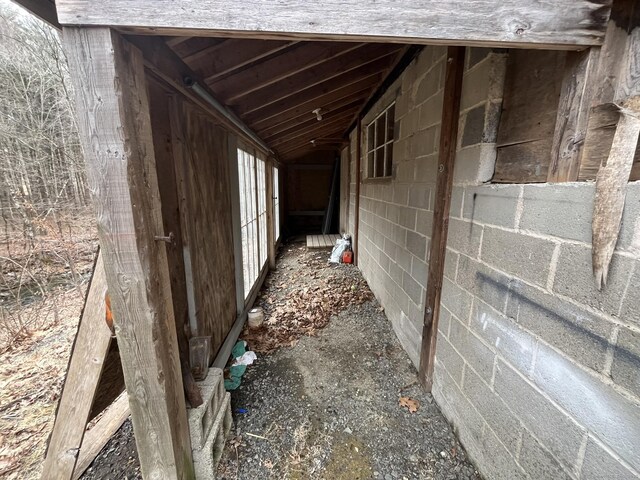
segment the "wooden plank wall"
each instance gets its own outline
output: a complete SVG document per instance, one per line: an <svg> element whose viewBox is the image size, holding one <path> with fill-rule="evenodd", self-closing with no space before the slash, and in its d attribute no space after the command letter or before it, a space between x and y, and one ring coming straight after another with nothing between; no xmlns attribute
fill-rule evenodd
<svg viewBox="0 0 640 480"><path fill-rule="evenodd" d="M192 325L191 335L212 336L211 361L214 357L236 319L235 272L233 244L227 132L214 122L212 118L196 106L181 98L175 97L171 125L173 137L173 148L181 222L183 249L189 252L193 289L196 325L195 332Z"/></svg>

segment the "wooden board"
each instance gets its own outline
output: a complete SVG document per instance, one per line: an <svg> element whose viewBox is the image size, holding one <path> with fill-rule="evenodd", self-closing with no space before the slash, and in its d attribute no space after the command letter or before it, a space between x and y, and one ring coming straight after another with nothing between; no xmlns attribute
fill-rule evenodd
<svg viewBox="0 0 640 480"><path fill-rule="evenodd" d="M193 284L193 296L196 325L192 325L192 335L212 336L211 360L212 361L236 319L235 270L233 244L227 137L227 132L217 125L207 114L191 103L176 98L171 120L174 154L183 239L183 250L189 254Z"/></svg>
<svg viewBox="0 0 640 480"><path fill-rule="evenodd" d="M464 67L465 47L448 47L447 56L440 137L439 142L439 165L436 182L435 201L429 258L424 321L418 379L427 390L431 391L434 370L441 295L448 232L448 228L457 142Z"/></svg>
<svg viewBox="0 0 640 480"><path fill-rule="evenodd" d="M63 31L64 44L75 89L78 126L97 218L98 229L121 357L142 473L145 478L189 478L193 471L190 441L178 349L165 244L155 238L164 235L155 161L143 58L138 50L113 31L103 28L81 29L68 28Z"/></svg>
<svg viewBox="0 0 640 480"><path fill-rule="evenodd" d="M498 132L496 165L493 181L506 183L547 182L554 132L566 53L551 51L524 51L512 50L509 54L504 90L503 109Z"/></svg>
<svg viewBox="0 0 640 480"><path fill-rule="evenodd" d="M69 364L43 466L43 478L70 479L74 470L78 450L82 440L111 340L111 332L105 321L106 308L105 297L107 286L102 254L99 254L89 287L71 354Z"/></svg>
<svg viewBox="0 0 640 480"><path fill-rule="evenodd" d="M85 433L72 479L78 480L104 447L113 434L118 430L129 416L129 412L128 396L123 394L106 410L104 414L94 426Z"/></svg>
<svg viewBox="0 0 640 480"><path fill-rule="evenodd" d="M332 248L336 245L336 241L340 238L340 234L321 234L319 235L307 235L306 240L306 244L307 248L319 249Z"/></svg>
<svg viewBox="0 0 640 480"><path fill-rule="evenodd" d="M56 0L59 20L63 25L100 25L130 27L129 30L164 35L171 33L186 35L178 32L184 28L195 35L219 36L224 33L257 35L291 39L304 38L349 39L369 41L397 40L408 43L444 43L496 45L506 43L515 45L550 46L596 45L601 43L610 9L607 4L596 0L558 0L551 2L537 2L517 0L382 0L371 2L356 0L326 0L322 2L295 0L256 3L248 0L231 2L224 0L183 0L178 7L173 0L109 0Z"/></svg>

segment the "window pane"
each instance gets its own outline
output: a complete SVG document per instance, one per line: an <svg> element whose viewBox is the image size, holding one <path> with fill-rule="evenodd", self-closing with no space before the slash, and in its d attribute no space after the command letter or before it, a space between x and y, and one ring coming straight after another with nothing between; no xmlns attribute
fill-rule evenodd
<svg viewBox="0 0 640 480"><path fill-rule="evenodd" d="M392 105L387 111L386 115L387 119L386 123L387 127L386 134L386 142L394 141L394 130L395 114L394 116L395 110L395 105Z"/></svg>
<svg viewBox="0 0 640 480"><path fill-rule="evenodd" d="M385 157L384 146L383 146L376 149L376 153L375 164L376 162L375 175L377 177L381 177L385 176L385 172L384 159Z"/></svg>
<svg viewBox="0 0 640 480"><path fill-rule="evenodd" d="M385 176L391 176L392 174L392 170L393 148L393 143L390 143L385 146Z"/></svg>
<svg viewBox="0 0 640 480"><path fill-rule="evenodd" d="M368 155L367 164L368 162L367 168L367 172L369 177L374 177L375 175L374 167L375 155L375 150L374 150L368 153Z"/></svg>
<svg viewBox="0 0 640 480"><path fill-rule="evenodd" d="M383 113L376 121L376 137L375 146L377 147L385 143L385 116Z"/></svg>
<svg viewBox="0 0 640 480"><path fill-rule="evenodd" d="M372 151L375 147L375 124L373 123L368 126L367 131L367 152L368 152Z"/></svg>

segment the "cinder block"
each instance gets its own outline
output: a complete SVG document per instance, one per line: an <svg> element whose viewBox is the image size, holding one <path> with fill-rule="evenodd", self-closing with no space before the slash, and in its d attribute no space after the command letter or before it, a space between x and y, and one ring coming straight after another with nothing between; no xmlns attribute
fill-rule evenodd
<svg viewBox="0 0 640 480"><path fill-rule="evenodd" d="M626 480L637 480L640 476L640 471L632 472L620 463L618 459L614 457L601 446L594 438L590 436L587 443L584 461L581 471L580 480L601 480L605 479Z"/></svg>
<svg viewBox="0 0 640 480"><path fill-rule="evenodd" d="M463 79L461 103L461 110L466 110L481 103L489 98L492 62L490 61L484 61L479 64L473 69L466 72Z"/></svg>
<svg viewBox="0 0 640 480"><path fill-rule="evenodd" d="M470 332L468 328L452 316L449 336L450 342L464 357L466 361L487 383L491 383L492 374L495 355L491 350L474 335Z"/></svg>
<svg viewBox="0 0 640 480"><path fill-rule="evenodd" d="M462 134L461 146L464 147L480 143L482 143L485 123L485 111L486 103L470 110L464 114L464 130Z"/></svg>
<svg viewBox="0 0 640 480"><path fill-rule="evenodd" d="M426 288L427 284L428 276L428 264L425 262L415 257L412 260L411 276L422 286L420 287Z"/></svg>
<svg viewBox="0 0 640 480"><path fill-rule="evenodd" d="M495 168L496 152L495 144L487 144L479 143L457 151L454 169L454 184L461 185L476 185L490 181L493 176Z"/></svg>
<svg viewBox="0 0 640 480"><path fill-rule="evenodd" d="M398 212L397 223L402 226L410 230L416 230L416 215L417 211L410 207L398 207Z"/></svg>
<svg viewBox="0 0 640 480"><path fill-rule="evenodd" d="M504 444L513 448L515 456L515 448L518 442L523 429L521 424L510 412L500 397L496 395L484 381L475 373L468 368L465 373L463 392L487 423L492 430L497 434Z"/></svg>
<svg viewBox="0 0 640 480"><path fill-rule="evenodd" d="M433 223L432 225L433 217L433 212L426 210L417 210L416 223L416 231L421 234L429 238L432 234Z"/></svg>
<svg viewBox="0 0 640 480"><path fill-rule="evenodd" d="M587 246L564 244L561 248L553 288L554 292L567 296L579 302L609 314L617 317L620 307L620 300L623 296L632 271L634 260L614 254L609 271L606 287L600 292L596 286L592 271L592 265L591 248Z"/></svg>
<svg viewBox="0 0 640 480"><path fill-rule="evenodd" d="M621 229L617 246L619 249L632 251L638 256L640 256L640 182L635 182L628 185L622 221Z"/></svg>
<svg viewBox="0 0 640 480"><path fill-rule="evenodd" d="M571 480L573 477L569 475L565 469L538 441L525 430L523 434L523 438L519 458L519 463L530 476L535 479ZM571 470L572 465L566 468Z"/></svg>
<svg viewBox="0 0 640 480"><path fill-rule="evenodd" d="M520 224L521 229L562 238L591 243L591 222L593 214L593 206L594 188L593 184L560 183L556 184L524 185L523 192L523 209Z"/></svg>
<svg viewBox="0 0 640 480"><path fill-rule="evenodd" d="M490 227L485 227L482 242L481 259L487 263L509 274L520 278L524 280L544 287L547 283L551 261L556 244L551 241L518 233L511 232Z"/></svg>
<svg viewBox="0 0 640 480"><path fill-rule="evenodd" d="M443 306L441 306L440 311L438 323L438 328L439 334L443 336L448 339L451 319L451 313Z"/></svg>
<svg viewBox="0 0 640 480"><path fill-rule="evenodd" d="M225 397L225 392L223 378L223 371L218 368L210 368L207 377L202 381L198 383L203 399L203 404L196 408L192 408L188 410L189 424L191 438L192 448L199 449L203 446L208 436L223 402Z"/></svg>
<svg viewBox="0 0 640 480"><path fill-rule="evenodd" d="M466 63L467 69L470 69L477 64L486 58L490 54L492 50L490 48L472 47L467 49L466 59Z"/></svg>
<svg viewBox="0 0 640 480"><path fill-rule="evenodd" d="M412 207L428 210L430 209L430 202L432 187L426 184L419 184L415 183L409 187L408 204Z"/></svg>
<svg viewBox="0 0 640 480"><path fill-rule="evenodd" d="M625 388L640 398L640 332L634 331L625 327L621 327L618 334L617 343L614 349L614 354L613 363L611 369L611 377L615 383ZM638 295L637 291L634 295Z"/></svg>
<svg viewBox="0 0 640 480"><path fill-rule="evenodd" d="M406 236L406 244L407 250L420 259L425 261L426 255L426 251L427 241L425 237L415 232L411 231L407 231Z"/></svg>
<svg viewBox="0 0 640 480"><path fill-rule="evenodd" d="M445 306L454 316L464 324L468 323L469 316L473 299L471 295L449 279L445 278L443 280L441 295L441 304Z"/></svg>
<svg viewBox="0 0 640 480"><path fill-rule="evenodd" d="M574 465L584 436L586 432L571 418L562 412L544 397L541 393L522 378L510 366L499 360L495 379L494 390L508 406L512 413L516 415L525 425L530 430L544 443L553 455L566 465Z"/></svg>
<svg viewBox="0 0 640 480"><path fill-rule="evenodd" d="M395 172L395 176L394 178L395 182L410 183L414 181L415 175L415 170L413 162L403 161L397 155L393 158L398 160L394 162Z"/></svg>
<svg viewBox="0 0 640 480"><path fill-rule="evenodd" d="M223 402L204 446L200 449L193 449L193 459L195 475L196 480L210 480L217 478L216 471L217 465L224 451L224 447L226 439L232 427L233 422L230 404L230 393L225 394Z"/></svg>
<svg viewBox="0 0 640 480"><path fill-rule="evenodd" d="M460 186L454 186L452 192L451 202L450 209L450 216L454 218L462 218L462 208L464 196L464 188Z"/></svg>
<svg viewBox="0 0 640 480"><path fill-rule="evenodd" d="M422 286L412 278L410 274L404 271L402 284L403 288L413 302L417 305L422 305L423 299L423 294L424 290Z"/></svg>
<svg viewBox="0 0 640 480"><path fill-rule="evenodd" d="M548 347L540 345L538 351L533 379L551 398L566 410L582 425L588 429L590 433L609 446L635 469L640 470L640 409L636 403L631 401L616 391L611 386L604 384L600 378L580 368Z"/></svg>
<svg viewBox="0 0 640 480"><path fill-rule="evenodd" d="M439 363L446 369L449 374L458 385L461 385L462 381L462 372L464 364L464 360L454 349L447 339L442 335L438 335L437 342L437 346L435 356L436 363Z"/></svg>
<svg viewBox="0 0 640 480"><path fill-rule="evenodd" d="M497 101L488 101L485 114L485 124L482 138L482 142L485 143L495 144L497 141L497 137L502 111L502 102L501 99Z"/></svg>
<svg viewBox="0 0 640 480"><path fill-rule="evenodd" d="M636 293L640 291L640 261L636 261L635 264L634 273L630 280L624 299L623 298L620 317L625 323L640 326L640 296Z"/></svg>
<svg viewBox="0 0 640 480"><path fill-rule="evenodd" d="M419 108L419 122L422 127L430 127L441 123L443 100L443 90L441 89L426 100Z"/></svg>
<svg viewBox="0 0 640 480"><path fill-rule="evenodd" d="M512 280L507 276L465 255L461 254L459 258L456 280L458 285L499 311L504 311L506 301Z"/></svg>
<svg viewBox="0 0 640 480"><path fill-rule="evenodd" d="M444 277L454 281L456 280L456 273L457 271L459 254L447 248L445 256Z"/></svg>
<svg viewBox="0 0 640 480"><path fill-rule="evenodd" d="M518 199L522 188L520 185L502 185L490 185L475 187L468 187L465 191L463 217L478 222L511 228L515 228L515 222Z"/></svg>
<svg viewBox="0 0 640 480"><path fill-rule="evenodd" d="M416 157L422 157L430 155L437 151L436 147L438 138L437 136L438 130L437 126L432 126L426 129L422 129L419 125L418 128L415 132L412 138L413 146L413 152Z"/></svg>
<svg viewBox="0 0 640 480"><path fill-rule="evenodd" d="M478 452L470 457L477 459L473 461L478 464L480 469L484 474L486 478L493 480L529 480L531 479L517 463L513 457L515 454L515 445L505 445L502 438L500 438L491 430L490 426L485 426L482 442Z"/></svg>
<svg viewBox="0 0 640 480"><path fill-rule="evenodd" d="M520 326L537 335L583 365L598 371L602 370L606 361L606 353L612 329L612 324L604 318L579 307L574 304L563 299L520 282L514 281L510 292L506 314L510 317L515 318Z"/></svg>
<svg viewBox="0 0 640 480"><path fill-rule="evenodd" d="M438 161L438 154L433 154L425 157L420 157L415 160L415 178L416 182L423 182L435 185L437 175Z"/></svg>
<svg viewBox="0 0 640 480"><path fill-rule="evenodd" d="M409 185L401 185L395 184L393 192L393 203L401 205L407 205L409 196Z"/></svg>
<svg viewBox="0 0 640 480"><path fill-rule="evenodd" d="M507 360L522 372L526 374L531 367L536 341L530 334L523 330L512 320L501 314L478 299L473 302L473 311L470 324L471 329L497 351L498 355Z"/></svg>
<svg viewBox="0 0 640 480"><path fill-rule="evenodd" d="M480 243L483 227L468 221L451 218L449 222L449 228L447 242L447 246L473 258L477 258L480 248Z"/></svg>
<svg viewBox="0 0 640 480"><path fill-rule="evenodd" d="M443 82L442 82L444 70L442 61L434 64L431 68L421 80L417 87L415 104L418 105L422 103L438 91Z"/></svg>

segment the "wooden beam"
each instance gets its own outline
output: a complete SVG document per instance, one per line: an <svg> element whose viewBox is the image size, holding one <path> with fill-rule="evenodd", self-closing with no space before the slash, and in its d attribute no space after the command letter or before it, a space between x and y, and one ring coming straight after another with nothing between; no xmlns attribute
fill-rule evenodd
<svg viewBox="0 0 640 480"><path fill-rule="evenodd" d="M75 90L78 125L97 217L98 230L120 352L142 474L146 478L193 479L191 449L175 327L165 244L155 238L166 236L163 227L142 53L108 28L64 28L63 38Z"/></svg>
<svg viewBox="0 0 640 480"><path fill-rule="evenodd" d="M286 139L274 146L274 148L279 153L283 153L292 150L298 146L307 144L312 145L314 140L319 140L329 138L334 138L341 141L349 116L313 130L310 130L299 136Z"/></svg>
<svg viewBox="0 0 640 480"><path fill-rule="evenodd" d="M41 20L47 23L58 30L62 28L58 20L56 6L53 0L11 0L26 9Z"/></svg>
<svg viewBox="0 0 640 480"><path fill-rule="evenodd" d="M597 70L600 47L593 47L584 51L567 53L559 103L557 113L548 174L548 182L556 182L577 181L579 172L582 149L586 135L588 118L595 88L594 78Z"/></svg>
<svg viewBox="0 0 640 480"><path fill-rule="evenodd" d="M185 62L193 66L194 70L200 74L206 83L212 83L258 61L296 45L299 42L283 41L264 41L256 42L243 39L228 39L214 52L206 52L207 55L203 55L205 52L199 52L198 58L184 58Z"/></svg>
<svg viewBox="0 0 640 480"><path fill-rule="evenodd" d="M73 474L73 480L78 480L104 447L108 441L129 416L130 412L127 393L123 393L104 413L104 414L94 426L85 433Z"/></svg>
<svg viewBox="0 0 640 480"><path fill-rule="evenodd" d="M382 71L377 71L365 76L357 76L353 80L350 75L345 85L340 77L300 93L293 97L277 102L268 108L244 115L243 118L257 130L270 126L276 125L282 121L290 120L324 105L329 102L349 98L363 91L369 91L378 82L382 75Z"/></svg>
<svg viewBox="0 0 640 480"><path fill-rule="evenodd" d="M419 372L419 381L430 392L432 387L440 306L440 301L444 269L452 189L458 132L465 52L465 47L448 47L439 147L439 165L436 182L435 201L430 248L424 322Z"/></svg>
<svg viewBox="0 0 640 480"><path fill-rule="evenodd" d="M337 58L334 63L328 64L321 69L311 69L292 76L264 91L258 91L244 98L242 102L234 107L241 116L276 105L280 101L301 94L307 90L317 87L326 91L333 89L338 85L356 81L377 72L384 72L393 61L399 49L381 51L365 58L348 55L344 55Z"/></svg>
<svg viewBox="0 0 640 480"><path fill-rule="evenodd" d="M362 47L364 44L339 42L301 42L277 55L250 68L224 78L214 83L206 79L208 84L216 94L230 104L237 103L239 99L251 93L277 83L300 72L323 64ZM259 41L252 41L248 43L263 43Z"/></svg>
<svg viewBox="0 0 640 480"><path fill-rule="evenodd" d="M111 331L106 322L106 309L105 298L107 286L102 255L99 253L88 289L70 359L49 442L43 467L43 478L53 478L63 480L71 479L99 382L112 337Z"/></svg>
<svg viewBox="0 0 640 480"><path fill-rule="evenodd" d="M328 0L321 2L309 2L302 0L290 0L257 4L248 0L233 2L222 0L183 0L178 8L173 0L109 0L57 0L58 15L62 24L73 25L102 25L134 28L140 32L166 35L177 30L185 30L188 34L218 36L222 33L247 33L258 37L265 32L292 39L310 39L321 38L330 40L387 41L392 38L405 43L453 43L473 45L505 45L540 47L597 45L601 43L610 8L606 2L595 0L557 0L553 2L536 2L517 0L474 1L462 0L416 0L412 1L380 0L374 3L357 0Z"/></svg>

